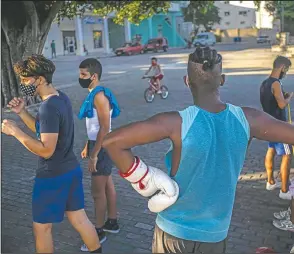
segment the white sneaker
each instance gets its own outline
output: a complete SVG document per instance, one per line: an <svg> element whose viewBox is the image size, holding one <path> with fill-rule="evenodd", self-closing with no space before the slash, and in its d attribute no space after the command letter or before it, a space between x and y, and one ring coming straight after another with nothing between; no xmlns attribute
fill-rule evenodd
<svg viewBox="0 0 294 254"><path fill-rule="evenodd" d="M294 245L293 245L290 251L290 253L294 253Z"/></svg>
<svg viewBox="0 0 294 254"><path fill-rule="evenodd" d="M275 190L277 188L281 188L281 182L277 182L274 184L270 184L268 181L266 184L266 189L269 191Z"/></svg>
<svg viewBox="0 0 294 254"><path fill-rule="evenodd" d="M273 223L274 226L279 229L285 231L289 231L294 232L294 224L289 220L274 220Z"/></svg>
<svg viewBox="0 0 294 254"><path fill-rule="evenodd" d="M290 220L291 211L289 206L289 208L285 211L283 211L277 212L273 214L276 219L281 220Z"/></svg>
<svg viewBox="0 0 294 254"><path fill-rule="evenodd" d="M292 199L292 195L291 195L290 191L289 191L285 193L281 191L283 190L280 190L279 197L282 199L287 200L291 200Z"/></svg>

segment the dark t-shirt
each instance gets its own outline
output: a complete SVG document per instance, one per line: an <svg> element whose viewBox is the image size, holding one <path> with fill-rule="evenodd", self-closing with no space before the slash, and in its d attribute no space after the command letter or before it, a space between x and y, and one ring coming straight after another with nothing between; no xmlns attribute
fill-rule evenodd
<svg viewBox="0 0 294 254"><path fill-rule="evenodd" d="M275 118L282 121L286 121L286 109L281 109L278 105L277 101L273 93L272 88L273 83L277 81L280 83L280 80L275 78L270 77L264 81L263 82L260 88L260 101L262 105L263 111L269 114ZM282 87L283 94L285 94L283 90L283 88Z"/></svg>
<svg viewBox="0 0 294 254"><path fill-rule="evenodd" d="M74 137L74 123L72 107L69 98L62 92L58 91L60 96L53 96L42 102L36 117L36 130L37 136L40 140L40 133L58 133L58 139L55 151L49 159L39 158L38 168L37 170L36 177L41 178L46 178L58 176L74 169L79 165L79 163L73 151Z"/></svg>

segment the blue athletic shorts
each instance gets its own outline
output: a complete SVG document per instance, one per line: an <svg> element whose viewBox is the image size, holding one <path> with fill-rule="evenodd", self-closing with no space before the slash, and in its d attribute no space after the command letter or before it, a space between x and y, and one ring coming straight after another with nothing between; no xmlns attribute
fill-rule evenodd
<svg viewBox="0 0 294 254"><path fill-rule="evenodd" d="M292 148L292 146L287 144L279 143L269 142L269 148L271 148L275 149L277 155L281 156L284 155L289 155L293 153Z"/></svg>
<svg viewBox="0 0 294 254"><path fill-rule="evenodd" d="M50 178L35 178L32 197L32 205L33 221L39 223L45 224L46 223L58 223L63 221L65 211L76 211L84 208L84 196L82 178L83 180L83 173L80 166L75 169L69 172L56 177Z"/></svg>

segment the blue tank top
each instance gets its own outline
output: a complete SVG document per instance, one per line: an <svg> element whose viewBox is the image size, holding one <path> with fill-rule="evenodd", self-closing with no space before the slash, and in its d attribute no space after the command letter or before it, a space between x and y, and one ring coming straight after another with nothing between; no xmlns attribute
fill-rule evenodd
<svg viewBox="0 0 294 254"><path fill-rule="evenodd" d="M233 105L227 104L226 110L218 113L211 113L195 106L191 106L183 111L179 112L182 119L182 128L181 132L182 140L182 147L180 164L174 179L179 184L180 194L178 199L175 204L162 212L158 214L156 221L157 226L167 233L181 239L204 242L220 242L226 238L230 224L235 196L236 187L239 175L243 166L250 136L249 125L242 109ZM166 155L166 164L169 174L171 170L172 146Z"/></svg>

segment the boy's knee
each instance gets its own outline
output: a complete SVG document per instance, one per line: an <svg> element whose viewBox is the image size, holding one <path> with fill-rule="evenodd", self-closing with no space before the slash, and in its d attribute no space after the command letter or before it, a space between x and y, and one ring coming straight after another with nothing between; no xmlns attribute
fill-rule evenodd
<svg viewBox="0 0 294 254"><path fill-rule="evenodd" d="M45 224L37 223L34 222L33 225L34 232L38 234L42 233L46 234L51 233L52 229L52 224L50 223Z"/></svg>

